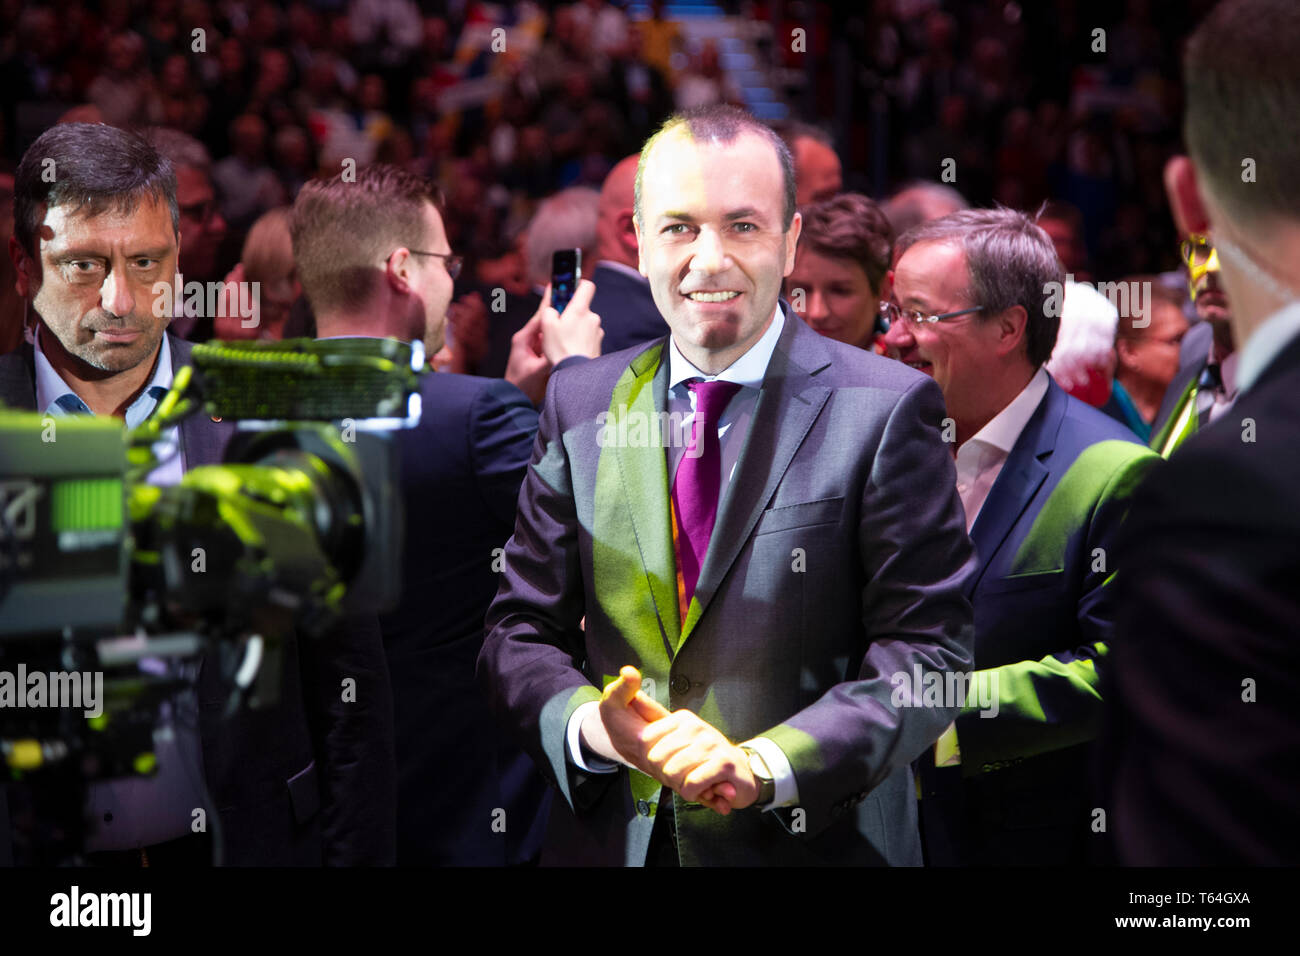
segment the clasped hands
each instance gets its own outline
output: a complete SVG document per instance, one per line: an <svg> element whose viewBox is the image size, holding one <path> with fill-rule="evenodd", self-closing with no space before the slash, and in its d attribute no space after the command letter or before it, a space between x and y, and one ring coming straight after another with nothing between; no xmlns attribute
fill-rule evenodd
<svg viewBox="0 0 1300 956"><path fill-rule="evenodd" d="M702 804L723 815L752 805L759 796L759 785L750 770L746 753L730 741L722 733L688 709L671 712L641 691L641 674L631 666L622 667L619 677L606 687L599 705L586 716L580 729L583 744L602 757L632 766L666 785L689 802Z"/></svg>

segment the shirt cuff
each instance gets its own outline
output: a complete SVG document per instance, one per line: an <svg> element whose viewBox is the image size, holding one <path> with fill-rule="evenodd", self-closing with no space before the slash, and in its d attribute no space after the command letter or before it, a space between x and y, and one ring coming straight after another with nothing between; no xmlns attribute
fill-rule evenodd
<svg viewBox="0 0 1300 956"><path fill-rule="evenodd" d="M600 701L588 701L575 709L566 726L566 738L570 759L578 769L591 773L614 773L620 768L619 764L608 761L594 755L588 759L584 759L580 733L582 721L591 709L599 706Z"/></svg>
<svg viewBox="0 0 1300 956"><path fill-rule="evenodd" d="M771 804L760 808L765 811L774 808L794 805L798 803L798 792L793 770L788 759L780 747L772 740L762 737L756 737L743 743L743 745L757 752L767 766L773 777L774 783L774 798Z"/></svg>

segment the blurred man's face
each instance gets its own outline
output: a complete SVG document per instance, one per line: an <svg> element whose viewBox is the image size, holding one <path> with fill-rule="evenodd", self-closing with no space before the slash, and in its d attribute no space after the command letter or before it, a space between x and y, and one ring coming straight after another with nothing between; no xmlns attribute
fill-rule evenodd
<svg viewBox="0 0 1300 956"><path fill-rule="evenodd" d="M1076 232L1072 224L1066 220L1045 218L1039 220L1038 224L1048 235L1067 273L1078 275L1082 274L1086 266L1086 262L1082 239Z"/></svg>
<svg viewBox="0 0 1300 956"><path fill-rule="evenodd" d="M797 205L801 206L831 198L840 192L842 185L842 170L840 160L833 150L813 139L803 138L796 141L794 158L797 172Z"/></svg>
<svg viewBox="0 0 1300 956"><path fill-rule="evenodd" d="M226 234L226 225L215 200L215 194L208 175L201 170L188 166L176 166L177 198L180 214L180 233L184 252L181 263L181 271L187 279L205 281L216 278L217 260L220 245Z"/></svg>
<svg viewBox="0 0 1300 956"><path fill-rule="evenodd" d="M1231 319L1231 313L1217 257L1209 247L1193 250L1193 263L1189 277L1189 290L1192 296L1194 307L1199 317L1208 321L1227 324Z"/></svg>
<svg viewBox="0 0 1300 956"><path fill-rule="evenodd" d="M57 344L42 336L42 350L57 357L59 347L74 361L76 375L89 379L129 370L153 359L171 315L170 296L161 316L154 315L154 282L171 283L176 270L178 243L167 204L147 197L128 213L111 209L93 217L61 205L48 209L38 232L40 271L34 275L34 263L27 259L28 275L19 282Z"/></svg>
<svg viewBox="0 0 1300 956"><path fill-rule="evenodd" d="M436 354L444 345L447 309L451 303L454 283L446 267L446 260L437 256L412 255L413 279L412 284L415 294L424 302L424 320L423 340L428 357ZM433 203L425 203L426 245L421 247L424 251L450 254L451 250L440 215Z"/></svg>
<svg viewBox="0 0 1300 956"><path fill-rule="evenodd" d="M683 127L657 141L642 173L642 222L635 222L639 247L639 269L649 280L654 300L685 357L701 370L712 373L723 370L748 350L772 323L783 277L792 271L801 220L797 213L788 232L783 232L783 189L781 165L772 146L755 134L744 133L728 144L694 141Z"/></svg>
<svg viewBox="0 0 1300 956"><path fill-rule="evenodd" d="M880 301L862 267L852 259L822 256L808 247L799 251L788 283L790 301L800 316L818 333L844 343L866 349L870 347Z"/></svg>
<svg viewBox="0 0 1300 956"><path fill-rule="evenodd" d="M970 410L981 406L978 397L988 386L990 376L996 374L996 349L998 342L998 323L976 313L914 328L905 319L893 323L885 339L890 355L934 378L943 392L949 413L959 420L971 416ZM911 246L900 257L894 271L893 300L904 310L915 310L927 315L958 311L974 306L967 293L970 282L964 251L956 244L924 242Z"/></svg>

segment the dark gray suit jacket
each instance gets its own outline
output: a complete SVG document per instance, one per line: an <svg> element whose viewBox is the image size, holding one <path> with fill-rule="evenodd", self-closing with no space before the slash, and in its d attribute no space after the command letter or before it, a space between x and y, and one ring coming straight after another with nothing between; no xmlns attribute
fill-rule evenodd
<svg viewBox="0 0 1300 956"><path fill-rule="evenodd" d="M543 862L612 865L645 863L655 812L674 812L682 864L920 864L911 761L940 735L957 707L922 706L919 695L899 703L899 676L972 667L971 606L961 591L974 565L949 447L941 440L942 396L934 381L900 364L821 337L788 311L684 624L679 616L664 449L630 438L632 418L667 409L667 339L561 370L552 377L500 589L489 613L478 673L498 714L521 731L526 745L565 798L553 804ZM753 808L723 816L679 799L658 808L658 783L637 772L585 775L569 760L564 735L569 716L628 664L639 667L662 705L693 710L737 742L762 734L777 743L792 762L800 806L763 813Z"/></svg>
<svg viewBox="0 0 1300 956"><path fill-rule="evenodd" d="M198 684L201 737L206 780L220 819L226 865L384 864L394 862L396 785L391 694L378 621L373 616L348 619L317 640L285 639L280 706L255 712L245 707L227 722L220 719L226 696L215 669L204 660ZM198 412L180 423L181 449L186 469L220 462L234 427ZM26 342L19 351L0 357L0 402L22 409L36 410L33 349ZM168 334L174 370L189 363L193 344ZM340 687L345 676L356 679L356 702L343 702Z"/></svg>

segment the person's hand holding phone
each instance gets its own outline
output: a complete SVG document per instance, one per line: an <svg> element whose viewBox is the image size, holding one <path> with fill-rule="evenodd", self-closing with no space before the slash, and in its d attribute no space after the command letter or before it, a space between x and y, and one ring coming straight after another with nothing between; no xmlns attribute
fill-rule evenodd
<svg viewBox="0 0 1300 956"><path fill-rule="evenodd" d="M572 299L561 314L551 304L551 287L548 285L537 315L540 319L542 351L553 366L571 356L599 357L604 334L599 315L589 309L595 290L595 284L584 278L578 283Z"/></svg>

